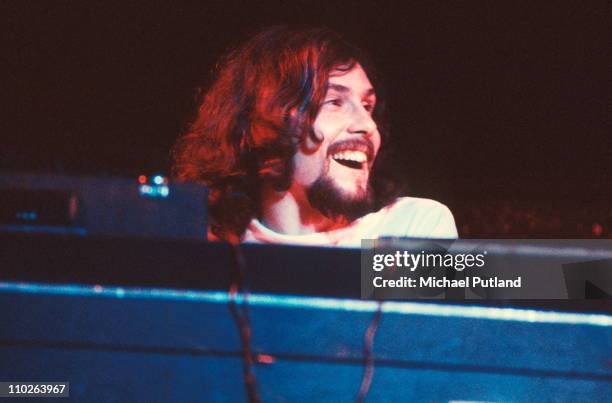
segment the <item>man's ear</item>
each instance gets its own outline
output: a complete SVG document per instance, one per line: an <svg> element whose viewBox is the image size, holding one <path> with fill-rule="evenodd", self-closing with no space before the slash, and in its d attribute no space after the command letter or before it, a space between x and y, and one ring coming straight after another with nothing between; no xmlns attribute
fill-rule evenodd
<svg viewBox="0 0 612 403"><path fill-rule="evenodd" d="M321 134L317 134L312 126L310 126L306 133L303 133L294 139L298 142L297 146L303 152L307 154L311 153L317 150L324 139L324 136ZM293 127L299 130L299 128L302 124L296 121L298 113L296 106L290 110L289 114L291 122Z"/></svg>
<svg viewBox="0 0 612 403"><path fill-rule="evenodd" d="M321 145L323 141L323 136L319 135L311 128L307 134L303 136L302 140L298 146L301 151L305 154L311 154L317 151Z"/></svg>
<svg viewBox="0 0 612 403"><path fill-rule="evenodd" d="M317 144L319 144L323 142L324 138L325 137L321 134L316 133L316 131L311 127L310 129L307 137L311 139L311 141Z"/></svg>

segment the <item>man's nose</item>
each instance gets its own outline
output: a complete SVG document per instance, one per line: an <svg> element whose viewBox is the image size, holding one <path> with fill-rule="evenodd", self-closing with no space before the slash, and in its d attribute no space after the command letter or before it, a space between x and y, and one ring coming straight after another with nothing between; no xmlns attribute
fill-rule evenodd
<svg viewBox="0 0 612 403"><path fill-rule="evenodd" d="M349 132L359 134L366 136L370 136L376 131L377 127L376 123L373 119L372 115L362 106L354 108L351 115L351 122L349 128Z"/></svg>

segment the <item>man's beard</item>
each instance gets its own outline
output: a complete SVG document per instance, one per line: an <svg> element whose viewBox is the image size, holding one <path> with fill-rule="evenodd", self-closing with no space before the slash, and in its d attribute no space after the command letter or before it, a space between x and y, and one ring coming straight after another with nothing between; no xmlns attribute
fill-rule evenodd
<svg viewBox="0 0 612 403"><path fill-rule="evenodd" d="M333 219L344 218L350 222L372 211L374 204L373 193L368 183L366 190L356 195L351 195L338 188L332 179L325 175L321 175L306 191L306 195L311 205L327 217Z"/></svg>

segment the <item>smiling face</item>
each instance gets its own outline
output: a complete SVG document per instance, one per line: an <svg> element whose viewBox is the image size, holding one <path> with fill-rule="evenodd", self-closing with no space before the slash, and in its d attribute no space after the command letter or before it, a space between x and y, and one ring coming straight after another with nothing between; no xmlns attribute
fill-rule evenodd
<svg viewBox="0 0 612 403"><path fill-rule="evenodd" d="M360 214L370 201L371 197L368 184L372 166L381 144L381 137L372 115L377 102L374 89L362 67L357 63L350 71L333 71L330 76L326 95L313 125L314 136L318 142L307 136L293 159L294 171L292 187L304 188L311 204L327 215L337 215L352 216Z"/></svg>

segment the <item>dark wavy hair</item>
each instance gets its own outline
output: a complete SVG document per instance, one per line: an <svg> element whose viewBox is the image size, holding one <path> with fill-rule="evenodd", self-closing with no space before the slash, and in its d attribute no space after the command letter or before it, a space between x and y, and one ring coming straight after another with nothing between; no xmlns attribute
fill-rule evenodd
<svg viewBox="0 0 612 403"><path fill-rule="evenodd" d="M312 126L326 93L329 74L335 70L348 71L357 63L361 64L377 91L377 104L374 116L382 136L383 145L388 138L384 116L384 104L378 77L365 55L334 32L324 28L292 28L281 26L264 30L225 56L218 65L215 79L200 102L197 116L188 129L178 140L172 150L172 176L177 180L203 183L209 187L210 230L218 239L239 240L250 221L259 214L260 192L263 184L268 184L278 191L288 190L293 173L292 158L299 144L308 136L315 140ZM377 209L396 197L395 187L392 182L383 182L389 176L382 173L385 161L383 147L373 167L371 184Z"/></svg>

